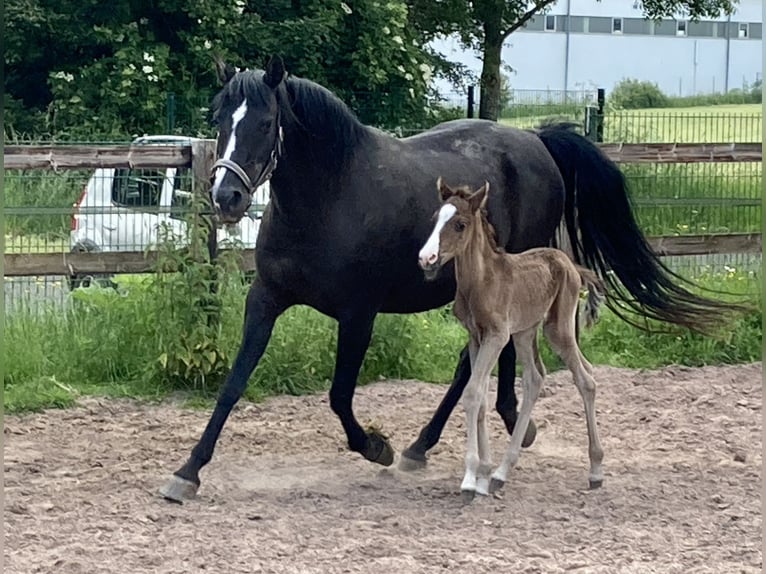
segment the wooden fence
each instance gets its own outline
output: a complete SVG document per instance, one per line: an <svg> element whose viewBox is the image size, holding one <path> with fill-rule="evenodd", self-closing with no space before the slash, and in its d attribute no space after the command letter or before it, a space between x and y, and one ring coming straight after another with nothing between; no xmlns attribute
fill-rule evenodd
<svg viewBox="0 0 766 574"><path fill-rule="evenodd" d="M9 170L50 170L112 168L128 167L132 168L191 167L197 192L204 192L208 189L215 152L215 141L199 139L188 145L155 145L39 146L13 145L4 147L4 169ZM4 275L9 277L106 273L126 274L151 272L156 262L157 253L127 252L50 253L4 254ZM618 163L628 164L740 162L762 162L762 143L671 144L597 144L609 158ZM761 233L719 234L648 237L649 243L659 256L761 253ZM247 271L255 267L254 249L243 249L240 267Z"/></svg>

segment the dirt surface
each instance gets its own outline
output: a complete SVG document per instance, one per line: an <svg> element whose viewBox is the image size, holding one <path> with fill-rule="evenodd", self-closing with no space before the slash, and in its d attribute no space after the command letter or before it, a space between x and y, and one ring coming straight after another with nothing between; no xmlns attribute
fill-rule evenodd
<svg viewBox="0 0 766 574"><path fill-rule="evenodd" d="M601 490L587 491L587 438L581 400L567 372L550 374L533 416L540 427L535 445L525 451L500 497L479 497L471 506L463 507L459 491L464 450L463 413L459 406L423 472L403 473L394 466L384 470L347 451L340 426L324 395L276 398L259 405L240 404L225 428L212 463L204 469L198 499L178 506L157 496L157 488L182 463L207 422L208 412L183 409L170 402L152 406L129 401L84 399L78 408L5 418L5 572L115 573L260 572L319 573L528 573L591 572L733 573L761 571L761 363L698 369L671 367L656 371L596 368L598 417L605 454L606 482ZM387 381L359 388L355 404L359 421L381 423L398 452L408 445L441 399L445 387L409 381ZM494 460L498 462L507 440L496 412L491 417Z"/></svg>

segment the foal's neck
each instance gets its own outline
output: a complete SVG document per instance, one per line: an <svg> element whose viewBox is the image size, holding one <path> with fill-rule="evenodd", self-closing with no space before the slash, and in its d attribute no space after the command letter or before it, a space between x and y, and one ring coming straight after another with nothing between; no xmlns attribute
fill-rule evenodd
<svg viewBox="0 0 766 574"><path fill-rule="evenodd" d="M487 235L487 231L482 224L479 214L475 214L476 220L472 226L467 244L460 254L455 257L457 288L462 294L468 294L475 288L481 288L493 268L502 256L495 248L492 241Z"/></svg>

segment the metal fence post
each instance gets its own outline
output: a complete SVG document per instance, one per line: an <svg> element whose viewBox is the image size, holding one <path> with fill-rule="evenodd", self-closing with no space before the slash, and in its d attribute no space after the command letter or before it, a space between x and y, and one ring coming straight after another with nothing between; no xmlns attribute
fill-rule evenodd
<svg viewBox="0 0 766 574"><path fill-rule="evenodd" d="M604 142L604 122L605 100L605 88L598 88L597 93L597 104L598 106L596 116L596 142Z"/></svg>
<svg viewBox="0 0 766 574"><path fill-rule="evenodd" d="M175 128L176 118L176 101L174 92L168 92L166 99L166 132L169 134L173 132Z"/></svg>
<svg viewBox="0 0 766 574"><path fill-rule="evenodd" d="M474 118L475 94L475 85L469 85L467 91L467 118Z"/></svg>

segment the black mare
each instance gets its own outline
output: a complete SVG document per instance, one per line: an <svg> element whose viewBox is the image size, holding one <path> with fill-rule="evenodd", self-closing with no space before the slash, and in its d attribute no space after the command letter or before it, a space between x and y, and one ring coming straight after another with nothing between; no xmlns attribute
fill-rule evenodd
<svg viewBox="0 0 766 574"><path fill-rule="evenodd" d="M338 321L338 346L330 402L345 431L350 449L377 463L390 466L395 455L386 438L374 431L366 432L354 417L351 401L377 313L414 313L445 305L453 299L456 286L451 262L435 278L425 279L416 257L432 226L431 216L440 203L435 183L439 174L449 181L476 186L488 180L495 192L489 201L488 216L498 233L498 242L510 252L551 244L561 223L577 259L607 277L616 302L654 318L696 329L706 328L726 305L697 297L682 288L652 254L633 217L621 171L590 142L567 125L550 125L534 131L517 129L482 120L449 121L416 136L398 139L360 123L340 100L324 88L307 80L287 76L281 58L273 57L264 71L218 67L224 86L212 102L218 130L218 158L211 194L222 221L236 222L247 212L253 189L271 177L271 199L263 219L256 248L257 275L247 296L242 344L205 431L186 462L160 490L167 498L180 501L195 495L200 483L199 470L210 461L222 427L266 348L276 319L291 305L306 304ZM453 381L432 418L401 457L411 465L425 464L427 451L435 445L468 380L471 366L464 348ZM514 389L516 356L511 342L500 355L497 408L510 434L517 418L517 400ZM529 424L524 446L535 440L534 423Z"/></svg>

